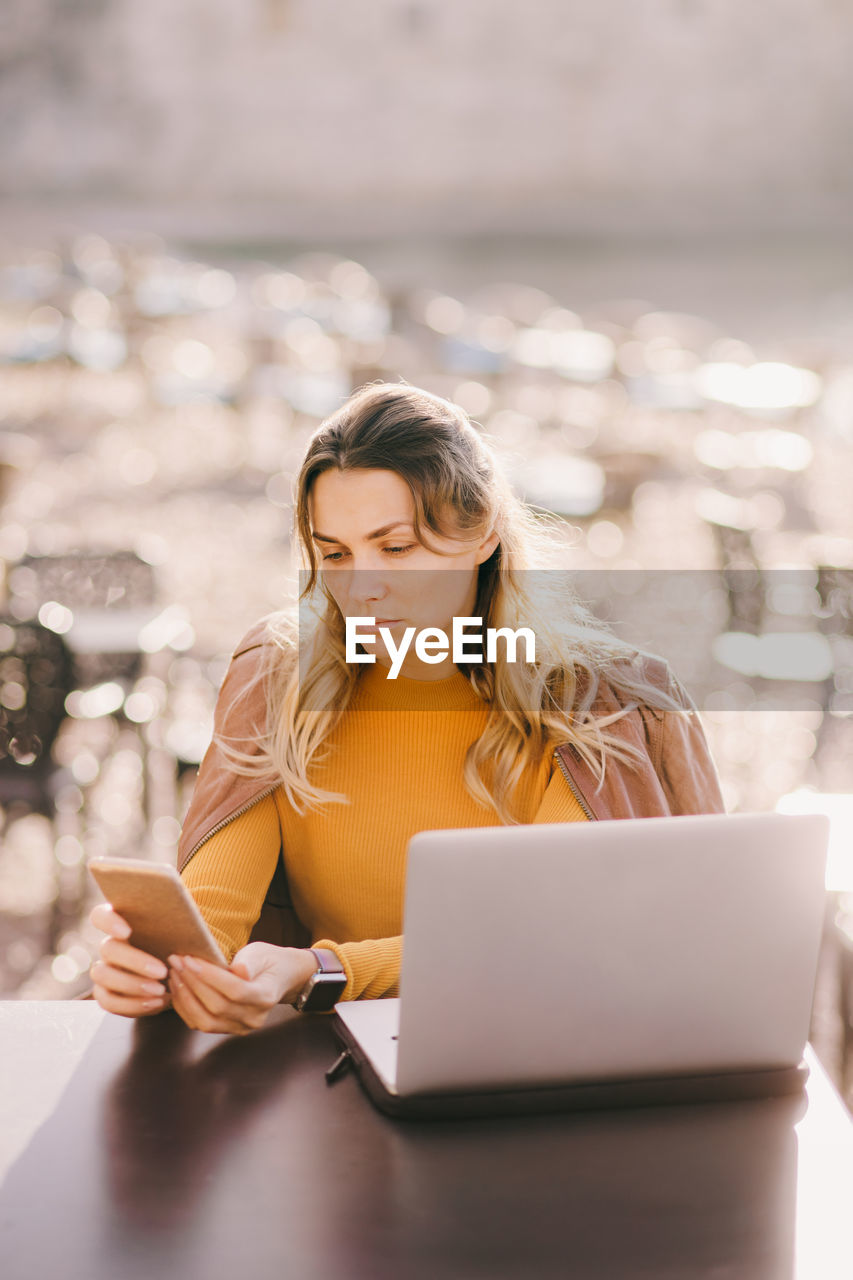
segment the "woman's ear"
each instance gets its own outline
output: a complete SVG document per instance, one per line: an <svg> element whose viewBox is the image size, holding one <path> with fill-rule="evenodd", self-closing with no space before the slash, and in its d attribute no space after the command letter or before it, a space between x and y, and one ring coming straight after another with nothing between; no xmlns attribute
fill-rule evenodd
<svg viewBox="0 0 853 1280"><path fill-rule="evenodd" d="M499 543L499 537L496 531L492 531L480 545L477 550L477 565L481 564L491 556Z"/></svg>

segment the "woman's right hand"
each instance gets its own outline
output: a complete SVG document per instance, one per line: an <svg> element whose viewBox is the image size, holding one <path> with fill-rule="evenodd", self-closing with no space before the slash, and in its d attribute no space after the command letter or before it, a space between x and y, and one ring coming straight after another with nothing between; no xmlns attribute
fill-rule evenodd
<svg viewBox="0 0 853 1280"><path fill-rule="evenodd" d="M165 984L168 968L161 960L130 945L126 940L132 931L129 925L108 903L100 903L90 913L90 921L107 935L100 943L99 957L90 968L90 976L94 985L93 996L104 1009L128 1017L149 1016L170 1006L171 998Z"/></svg>

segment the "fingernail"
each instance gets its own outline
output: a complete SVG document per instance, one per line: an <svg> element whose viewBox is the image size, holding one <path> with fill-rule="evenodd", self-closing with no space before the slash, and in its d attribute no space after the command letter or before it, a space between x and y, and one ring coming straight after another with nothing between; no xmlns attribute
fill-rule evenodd
<svg viewBox="0 0 853 1280"><path fill-rule="evenodd" d="M145 973L155 978L162 979L166 977L168 971L166 967L162 962L156 961L152 961L145 964L144 969Z"/></svg>
<svg viewBox="0 0 853 1280"><path fill-rule="evenodd" d="M144 1001L142 1008L150 1010L156 1008L161 1007L163 1003L162 999L152 1000Z"/></svg>
<svg viewBox="0 0 853 1280"><path fill-rule="evenodd" d="M201 967L198 961L191 957L185 957L183 961L184 964L193 971L197 972L201 972Z"/></svg>
<svg viewBox="0 0 853 1280"><path fill-rule="evenodd" d="M176 955L171 955L169 958L169 965L174 969L178 971L182 970L183 964L181 958Z"/></svg>
<svg viewBox="0 0 853 1280"><path fill-rule="evenodd" d="M142 985L142 990L150 994L162 997L164 993L164 987L159 983L144 982Z"/></svg>

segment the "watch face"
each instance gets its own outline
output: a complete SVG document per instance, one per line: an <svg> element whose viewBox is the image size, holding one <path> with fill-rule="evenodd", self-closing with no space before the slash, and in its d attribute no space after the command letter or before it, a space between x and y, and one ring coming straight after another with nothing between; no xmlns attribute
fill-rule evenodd
<svg viewBox="0 0 853 1280"><path fill-rule="evenodd" d="M299 1011L327 1011L333 1008L343 991L347 981L345 973L331 973L319 972L312 975L298 1003Z"/></svg>

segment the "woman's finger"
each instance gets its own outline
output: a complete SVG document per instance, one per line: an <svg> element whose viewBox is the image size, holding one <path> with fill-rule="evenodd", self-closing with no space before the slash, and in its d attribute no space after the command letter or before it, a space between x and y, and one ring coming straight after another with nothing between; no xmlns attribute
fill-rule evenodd
<svg viewBox="0 0 853 1280"><path fill-rule="evenodd" d="M167 1007L169 1002L167 994L159 998L153 997L143 1000L135 997L118 995L96 984L93 989L93 995L98 1004L107 1011L128 1017L137 1017L161 1011Z"/></svg>
<svg viewBox="0 0 853 1280"><path fill-rule="evenodd" d="M250 980L233 971L196 957L173 955L169 957L169 965L183 977L195 979L207 989L219 994L226 1000L235 1003L253 1003Z"/></svg>
<svg viewBox="0 0 853 1280"><path fill-rule="evenodd" d="M129 943L113 937L107 937L100 943L100 956L108 965L158 980L165 979L168 973L167 966L159 959L130 945Z"/></svg>
<svg viewBox="0 0 853 1280"><path fill-rule="evenodd" d="M185 990L189 992L199 1007L203 1008L208 1015L217 1018L223 1016L233 1008L235 1002L229 1000L219 992L209 986L197 976L183 968L179 973L174 966L171 973L172 982L176 979Z"/></svg>
<svg viewBox="0 0 853 1280"><path fill-rule="evenodd" d="M131 928L128 922L114 909L110 903L100 903L95 906L90 913L89 919L94 926L104 932L117 938L125 939L130 936Z"/></svg>
<svg viewBox="0 0 853 1280"><path fill-rule="evenodd" d="M139 977L124 970L112 967L101 960L96 960L90 967L90 976L94 984L114 994L135 996L142 1000L166 996L165 983Z"/></svg>
<svg viewBox="0 0 853 1280"><path fill-rule="evenodd" d="M172 973L169 982L173 1008L190 1028L212 1033L245 1034L253 1028L231 1018L211 1013L188 986L176 974Z"/></svg>
<svg viewBox="0 0 853 1280"><path fill-rule="evenodd" d="M244 999L230 999L218 988L212 986L184 963L179 969L174 965L171 971L172 979L177 978L193 995L200 1005L204 1007L209 1015L218 1019L225 1019L244 1028L256 1025L258 1016L266 1012L251 997L248 983L237 979L244 994Z"/></svg>

